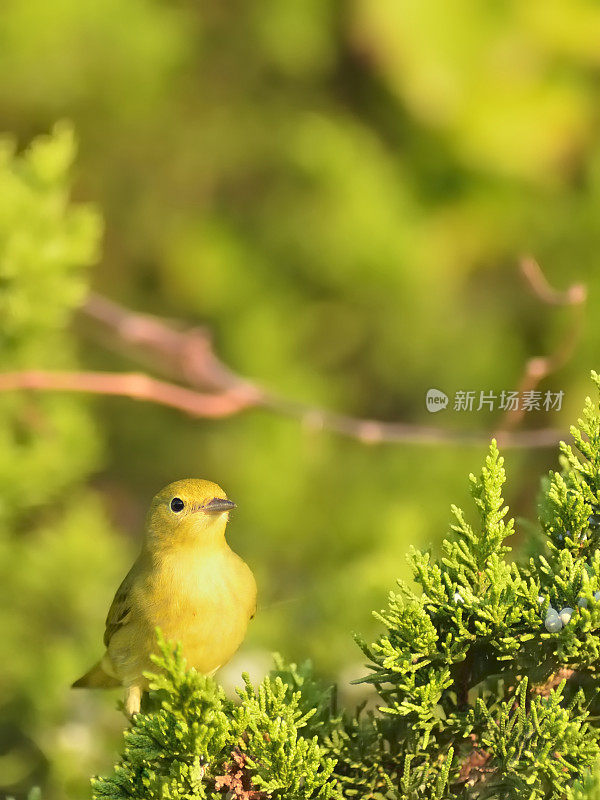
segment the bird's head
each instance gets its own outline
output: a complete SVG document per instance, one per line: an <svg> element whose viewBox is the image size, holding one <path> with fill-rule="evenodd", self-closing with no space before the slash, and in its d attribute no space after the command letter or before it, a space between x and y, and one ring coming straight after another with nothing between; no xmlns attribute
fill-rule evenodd
<svg viewBox="0 0 600 800"><path fill-rule="evenodd" d="M154 497L149 510L147 520L147 540L149 545L160 548L167 548L173 545L187 544L200 546L219 543L223 541L229 510L235 507L235 503L227 499L225 492L216 484L209 481L197 479L184 479L169 484Z"/></svg>

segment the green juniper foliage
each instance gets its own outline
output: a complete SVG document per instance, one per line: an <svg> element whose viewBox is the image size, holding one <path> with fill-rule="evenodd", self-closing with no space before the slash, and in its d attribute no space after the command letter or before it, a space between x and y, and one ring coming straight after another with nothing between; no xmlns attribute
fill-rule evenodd
<svg viewBox="0 0 600 800"><path fill-rule="evenodd" d="M313 707L305 712L301 706L299 691L294 691L280 676L266 677L256 691L244 675L245 687L239 690L241 705L226 700L220 687L210 678L199 674L194 670L186 671L179 647L172 651L164 641L160 640L162 657L154 659L163 672L153 677L151 688L157 709L136 716L131 728L127 731L124 755L111 778L94 780L94 798L114 799L127 797L154 798L222 798L224 794L251 799L271 797L292 800L339 798L337 782L332 776L335 761L326 755L316 736L306 737L302 731L316 711ZM297 673L293 668L289 671L292 681Z"/></svg>
<svg viewBox="0 0 600 800"><path fill-rule="evenodd" d="M597 798L599 792L595 766L600 755L599 704L596 690L600 634L600 412L588 398L579 427L571 429L576 449L562 444L562 471L553 473L546 480L540 515L547 550L522 564L507 561L509 537L515 529L501 495L506 473L496 443L492 442L480 477L470 476L472 494L480 519L474 525L455 507L452 537L444 541L441 559L413 550L409 557L418 591L402 583L378 617L384 631L375 643L358 642L369 661L369 672L361 681L373 685L378 697L378 711L339 712L333 690L314 681L309 666L286 666L278 657L274 670L256 690L246 677L238 705L226 700L216 682L185 669L181 656L162 643L161 674L153 678L154 709L137 716L126 736L125 751L112 776L94 781L94 798L131 798L352 798L390 800L484 798L536 800ZM600 376L592 374L600 390Z"/></svg>

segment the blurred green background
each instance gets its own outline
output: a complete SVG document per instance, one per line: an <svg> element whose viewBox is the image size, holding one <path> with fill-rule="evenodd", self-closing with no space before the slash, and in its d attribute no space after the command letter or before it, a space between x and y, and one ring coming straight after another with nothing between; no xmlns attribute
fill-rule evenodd
<svg viewBox="0 0 600 800"><path fill-rule="evenodd" d="M572 359L539 388L566 392L562 412L528 414L527 427L568 426L580 409L600 344L596 319L600 233L600 8L594 0L385 1L194 2L186 0L3 1L0 19L0 121L8 136L0 150L0 364L2 371L35 367L128 370L139 366L91 339L76 312L90 287L134 309L209 326L218 353L234 370L289 398L356 415L487 433L499 421L498 413L426 412L426 390L515 390L527 358L552 351L569 334L572 311L544 306L528 290L516 270L520 256L532 253L557 289L582 281L590 295L582 335ZM448 529L449 503L467 504L467 472L479 469L484 447L386 445L366 446L260 409L221 421L192 420L174 411L126 400L19 392L0 394L0 692L0 791L20 797L37 783L48 800L88 796L88 776L111 765L124 721L114 708L117 695L69 691L69 684L99 656L105 612L135 553L147 503L163 483L194 475L218 481L239 504L228 537L258 575L261 609L238 656L221 677L231 687L244 667L259 675L276 649L289 659L313 658L322 675L345 682L361 673L351 631L373 632L371 609L380 607L395 578L405 574L408 545L434 546ZM539 475L557 463L551 448L507 452L508 496L514 514L533 516Z"/></svg>

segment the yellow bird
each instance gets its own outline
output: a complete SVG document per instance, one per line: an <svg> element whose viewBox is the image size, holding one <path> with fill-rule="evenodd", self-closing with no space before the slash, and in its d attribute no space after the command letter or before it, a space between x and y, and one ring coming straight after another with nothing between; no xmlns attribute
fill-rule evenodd
<svg viewBox="0 0 600 800"><path fill-rule="evenodd" d="M149 688L143 672L153 668L150 656L156 649L156 626L160 627L166 639L181 642L187 665L205 674L212 674L232 657L244 638L249 620L255 615L257 590L253 573L243 560L230 549L224 537L230 509L236 507L217 484L198 479L185 479L170 484L154 497L147 518L145 535L140 555L118 589L107 616L104 640L106 651L101 660L72 686L95 688L125 687L125 709L130 716L140 711L141 694Z"/></svg>

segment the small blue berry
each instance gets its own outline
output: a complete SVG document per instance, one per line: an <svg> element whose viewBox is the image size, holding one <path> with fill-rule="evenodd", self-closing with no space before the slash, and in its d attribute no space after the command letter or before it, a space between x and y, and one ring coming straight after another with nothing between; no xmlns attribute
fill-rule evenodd
<svg viewBox="0 0 600 800"><path fill-rule="evenodd" d="M579 597L577 603L578 607L583 608L587 608L588 604L588 600L584 597Z"/></svg>
<svg viewBox="0 0 600 800"><path fill-rule="evenodd" d="M548 613L545 620L544 624L547 631L551 633L555 633L559 632L563 628L563 624L556 610L552 609L552 613Z"/></svg>
<svg viewBox="0 0 600 800"><path fill-rule="evenodd" d="M545 599L543 596L538 596L537 600L540 605L544 603Z"/></svg>
<svg viewBox="0 0 600 800"><path fill-rule="evenodd" d="M594 594L594 598L596 601L600 601L600 591L596 591Z"/></svg>
<svg viewBox="0 0 600 800"><path fill-rule="evenodd" d="M569 622L572 616L574 608L569 607L564 607L559 613L558 615L563 625L566 626Z"/></svg>

